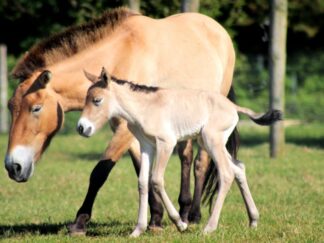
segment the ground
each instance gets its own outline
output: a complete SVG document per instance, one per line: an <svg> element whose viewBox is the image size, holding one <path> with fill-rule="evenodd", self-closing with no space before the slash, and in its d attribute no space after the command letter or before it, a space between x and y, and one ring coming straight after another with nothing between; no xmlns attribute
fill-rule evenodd
<svg viewBox="0 0 324 243"><path fill-rule="evenodd" d="M164 218L164 231L157 233L148 232L133 241L128 237L136 223L138 203L137 182L130 158L126 156L115 166L108 180L99 193L94 207L92 220L88 227L88 234L84 237L71 237L67 235L66 225L74 220L75 215L84 198L87 189L89 176L107 143L110 132L106 129L89 140L74 134L67 135L61 134L55 137L50 147L36 167L34 175L29 182L20 184L9 179L4 168L0 172L0 238L6 242L173 242L324 242L324 215L323 211L324 199L324 172L323 168L324 146L324 127L320 124L302 124L287 128L287 142L284 155L277 159L270 159L268 155L267 128L244 126L240 127L242 143L238 157L246 164L249 184L261 216L258 229L248 229L248 220L243 202L236 185L234 184L224 204L218 229L209 236L202 236L202 230L208 219L208 207L204 207L202 222L197 225L190 225L187 232L179 233L166 216ZM179 190L180 166L177 157L173 156L167 169L166 178L167 191L176 205ZM7 141L7 135L0 135L0 158L4 158Z"/></svg>

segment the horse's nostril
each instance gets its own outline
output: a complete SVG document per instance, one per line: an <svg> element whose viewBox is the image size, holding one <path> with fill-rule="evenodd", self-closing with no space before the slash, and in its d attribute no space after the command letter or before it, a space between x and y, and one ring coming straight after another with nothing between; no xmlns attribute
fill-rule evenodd
<svg viewBox="0 0 324 243"><path fill-rule="evenodd" d="M22 168L20 164L14 163L12 167L13 167L13 171L15 175L20 175L22 170Z"/></svg>
<svg viewBox="0 0 324 243"><path fill-rule="evenodd" d="M79 124L78 129L79 134L81 134L82 136L84 129L82 125L80 125Z"/></svg>

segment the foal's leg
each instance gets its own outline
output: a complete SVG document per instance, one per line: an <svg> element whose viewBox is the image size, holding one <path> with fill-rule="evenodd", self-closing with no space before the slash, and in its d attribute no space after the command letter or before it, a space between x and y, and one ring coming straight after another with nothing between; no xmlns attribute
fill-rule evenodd
<svg viewBox="0 0 324 243"><path fill-rule="evenodd" d="M170 218L176 225L179 231L183 231L187 228L187 224L181 220L181 218L178 212L175 208L168 196L165 190L164 185L164 175L167 164L170 157L172 153L175 143L168 143L164 141L157 140L156 145L157 153L157 157L155 166L152 173L152 182L154 189L158 194L160 196L163 203L167 211Z"/></svg>
<svg viewBox="0 0 324 243"><path fill-rule="evenodd" d="M218 170L219 176L219 184L220 182L217 198L211 215L207 225L205 226L204 231L205 234L214 231L217 227L219 220L221 210L226 196L229 190L234 179L234 173L231 167L231 162L227 156L226 151L225 145L223 141L223 134L221 133L216 137L211 140L206 142L206 144L204 140L205 145L210 145L208 149L211 153L212 158L216 165Z"/></svg>
<svg viewBox="0 0 324 243"><path fill-rule="evenodd" d="M193 200L191 208L189 214L189 222L195 223L199 223L199 222L201 218L201 210L200 212L201 199L203 191L203 187L205 179L206 173L210 163L210 159L206 150L200 148L194 162L194 169L195 183Z"/></svg>
<svg viewBox="0 0 324 243"><path fill-rule="evenodd" d="M131 237L137 237L145 231L147 227L147 218L148 200L149 180L150 168L153 161L154 155L154 151L153 147L147 144L145 144L141 146L141 165L140 172L138 180L139 200L138 222L136 227L134 231L132 232Z"/></svg>
<svg viewBox="0 0 324 243"><path fill-rule="evenodd" d="M158 196L156 192L155 193L152 186L150 182L149 185L149 195L148 200L150 207L150 216L149 229L152 230L162 230L163 207L160 197ZM139 144L137 140L133 140L133 142L129 150L130 155L132 159L134 167L136 171L138 177L139 177L141 164L141 156L139 152L140 151Z"/></svg>
<svg viewBox="0 0 324 243"><path fill-rule="evenodd" d="M117 162L128 149L131 155L135 170L139 171L140 162L140 155L138 143L134 143L134 136L129 131L126 122L118 121L111 125L114 131L114 135L107 148L103 159L98 162L91 174L87 193L83 203L77 213L76 218L74 223L69 225L68 228L71 235L84 235L86 232L86 223L90 220L94 201L98 192L109 176L110 172ZM163 207L157 195L153 196L155 194L151 193L149 198L151 213L151 223L154 218L154 227L161 227L161 223L163 214Z"/></svg>
<svg viewBox="0 0 324 243"><path fill-rule="evenodd" d="M233 170L235 175L235 179L239 187L241 193L244 200L247 211L249 218L250 223L250 227L255 227L257 226L257 222L259 218L259 213L257 208L255 204L251 193L248 185L245 171L245 167L243 163L242 162L238 160L232 159L232 161L231 166ZM230 159L230 155L228 154L228 155Z"/></svg>
<svg viewBox="0 0 324 243"><path fill-rule="evenodd" d="M189 141L180 142L178 145L178 152L181 162L181 185L180 192L178 200L180 207L180 214L181 218L184 222L188 222L188 216L191 205L192 200L190 190L190 175L192 160L193 155L192 140L187 140Z"/></svg>

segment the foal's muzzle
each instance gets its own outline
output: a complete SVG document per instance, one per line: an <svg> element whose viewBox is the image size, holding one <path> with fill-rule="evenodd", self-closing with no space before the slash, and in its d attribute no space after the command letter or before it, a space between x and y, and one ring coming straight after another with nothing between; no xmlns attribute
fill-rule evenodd
<svg viewBox="0 0 324 243"><path fill-rule="evenodd" d="M79 134L83 136L88 137L92 136L94 133L95 129L93 125L89 120L85 118L81 118L78 123L77 126L77 130Z"/></svg>

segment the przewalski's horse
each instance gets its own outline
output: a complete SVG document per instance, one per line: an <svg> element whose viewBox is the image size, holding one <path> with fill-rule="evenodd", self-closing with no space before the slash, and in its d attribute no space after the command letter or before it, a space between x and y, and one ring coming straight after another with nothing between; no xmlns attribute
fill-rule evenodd
<svg viewBox="0 0 324 243"><path fill-rule="evenodd" d="M234 178L239 181L240 189L248 210L251 226L256 226L259 215L248 186L243 163L234 159L226 149L227 140L239 121L238 112L249 116L249 118L258 124L269 125L276 121L281 119L281 112L276 110L260 115L247 108L237 106L220 93L185 89L180 90L174 89L166 89L137 85L131 82L109 77L104 68L98 80L89 88L86 100L86 104L81 115L77 128L81 135L90 137L110 119L114 117L121 117L128 121L128 127L140 143L141 157L141 167L138 182L140 204L137 225L131 236L138 236L146 230L147 224L148 190L150 176L152 186L161 199L171 219L181 232L186 229L187 225L181 218L168 196L164 188L164 174L168 161L177 142L191 138L197 138L199 145L206 150L218 169L219 177L219 189L212 213L204 232L208 233L214 231L217 226L222 206ZM156 154L156 164L151 167Z"/></svg>
<svg viewBox="0 0 324 243"><path fill-rule="evenodd" d="M17 181L27 181L33 172L34 164L40 157L52 138L63 124L64 112L82 110L87 90L91 84L83 75L83 68L95 73L103 66L107 67L116 77L132 80L141 80L147 85L157 85L163 87L187 88L218 91L227 96L231 85L235 59L235 55L231 39L223 28L211 18L197 13L179 14L158 20L130 12L129 10L123 8L107 12L102 17L87 24L70 28L37 44L19 61L13 72L13 76L21 81L8 105L11 112L12 119L5 165L10 177ZM128 130L126 122L121 119L116 119L111 122L114 131L114 135L103 156L91 174L89 188L85 199L77 214L75 224L71 228L71 232L85 232L85 223L90 219L94 201L98 191L106 180L111 170L122 155L128 150L130 153L137 172L139 171L139 162L140 153L138 144ZM192 145L190 141L180 143L178 151L182 161L182 175L181 192L179 198L181 216L186 220L189 212L191 200L189 182L192 157ZM200 150L195 162L195 189L193 206L190 215L192 219L200 219L200 200L205 172L208 165L208 158L205 150ZM155 196L150 192L151 218L150 226L160 226L163 207L159 202L155 202ZM49 70L52 74L49 78L49 73L43 70ZM50 84L46 84L50 78Z"/></svg>

